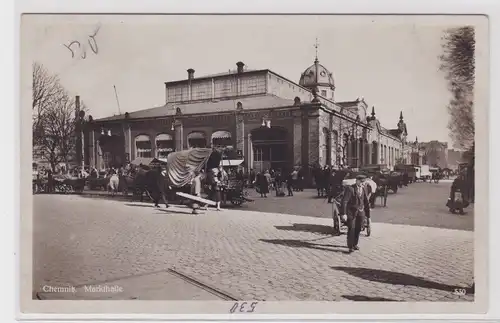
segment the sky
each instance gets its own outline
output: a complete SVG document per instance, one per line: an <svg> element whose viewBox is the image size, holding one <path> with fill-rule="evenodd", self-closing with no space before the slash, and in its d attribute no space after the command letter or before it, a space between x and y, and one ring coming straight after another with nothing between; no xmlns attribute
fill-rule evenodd
<svg viewBox="0 0 500 323"><path fill-rule="evenodd" d="M58 74L62 83L71 94L80 96L94 118L104 117L119 113L113 85L117 90L121 113L150 108L165 104L164 82L187 78L187 68L194 68L196 76L223 72L236 68L236 62L243 61L249 69L269 69L297 83L302 72L314 62L316 37L319 43L318 54L319 62L333 73L336 87L335 101L347 101L363 98L370 107L375 106L376 115L385 128L396 128L401 110L406 122L410 140L428 141L435 140L450 142L447 126L448 118L447 105L450 98L444 73L439 71L442 36L444 31L453 25L406 18L363 16L83 16L32 16L23 18L21 42L22 64L41 63L52 73ZM86 56L84 60L73 44L74 54L65 46L76 40L86 47ZM94 47L90 48L88 40L98 27Z"/></svg>

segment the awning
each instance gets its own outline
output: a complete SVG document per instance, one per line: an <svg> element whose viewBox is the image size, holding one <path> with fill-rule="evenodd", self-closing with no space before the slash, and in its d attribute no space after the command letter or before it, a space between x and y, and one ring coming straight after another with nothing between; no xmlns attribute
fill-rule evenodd
<svg viewBox="0 0 500 323"><path fill-rule="evenodd" d="M156 137L156 141L169 141L173 140L173 137L169 134L161 133L163 134L158 134Z"/></svg>
<svg viewBox="0 0 500 323"><path fill-rule="evenodd" d="M200 132L193 132L191 133L187 136L188 141L190 139L205 139L205 137L204 133Z"/></svg>
<svg viewBox="0 0 500 323"><path fill-rule="evenodd" d="M227 131L217 131L212 134L212 140L215 139L231 139L231 133Z"/></svg>
<svg viewBox="0 0 500 323"><path fill-rule="evenodd" d="M148 166L152 164L162 163L166 163L166 159L152 158L142 157L138 157L131 162L131 164L136 165L144 165Z"/></svg>
<svg viewBox="0 0 500 323"><path fill-rule="evenodd" d="M237 166L241 165L244 161L243 159L239 159L237 160L221 160L221 166Z"/></svg>
<svg viewBox="0 0 500 323"><path fill-rule="evenodd" d="M149 142L150 140L149 136L145 135L139 135L135 137L135 141L138 142L142 142L146 141Z"/></svg>
<svg viewBox="0 0 500 323"><path fill-rule="evenodd" d="M136 165L148 165L152 163L155 158L139 157L138 157L132 161L131 164Z"/></svg>

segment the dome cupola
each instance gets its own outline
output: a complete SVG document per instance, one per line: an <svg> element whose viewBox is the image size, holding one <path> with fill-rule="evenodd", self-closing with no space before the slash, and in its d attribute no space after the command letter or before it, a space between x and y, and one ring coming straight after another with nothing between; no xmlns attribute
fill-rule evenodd
<svg viewBox="0 0 500 323"><path fill-rule="evenodd" d="M335 88L334 80L331 72L327 68L320 64L318 59L317 54L318 43L316 42L315 46L316 50L316 56L313 65L309 66L301 75L300 79L299 84L300 85L311 90L315 89L319 95L328 99L333 100L334 96L333 95Z"/></svg>
<svg viewBox="0 0 500 323"><path fill-rule="evenodd" d="M313 65L307 68L302 74L299 83L302 86L311 89L317 87L327 87L333 90L335 89L334 80L331 72L327 68L320 64L317 58L316 58Z"/></svg>

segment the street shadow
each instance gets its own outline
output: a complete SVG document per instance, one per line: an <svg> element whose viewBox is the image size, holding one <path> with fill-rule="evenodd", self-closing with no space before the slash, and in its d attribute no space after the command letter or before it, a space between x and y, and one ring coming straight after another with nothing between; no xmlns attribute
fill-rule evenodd
<svg viewBox="0 0 500 323"><path fill-rule="evenodd" d="M166 208L155 208L159 211L169 214L175 214L192 215L199 215L203 214L201 212L197 214L192 214L192 209L189 209L189 211L177 211Z"/></svg>
<svg viewBox="0 0 500 323"><path fill-rule="evenodd" d="M308 232L312 233L316 233L326 235L332 235L334 231L333 230L333 226L323 225L313 224L309 224L295 223L290 226L275 226L275 228L279 230L290 231Z"/></svg>
<svg viewBox="0 0 500 323"><path fill-rule="evenodd" d="M348 300L354 301L369 302L367 301L378 302L399 302L399 300L389 299L390 298L376 297L371 297L360 295L342 295L342 297Z"/></svg>
<svg viewBox="0 0 500 323"><path fill-rule="evenodd" d="M381 283L385 283L395 285L401 285L412 286L430 289L434 289L443 291L452 292L457 289L465 289L467 294L474 294L474 288L465 288L460 286L456 286L435 282L419 277L403 273L389 271L376 269L356 267L331 266L332 269L342 271L356 277L367 280Z"/></svg>
<svg viewBox="0 0 500 323"><path fill-rule="evenodd" d="M321 250L325 251L345 253L348 254L348 251L346 250L346 246L335 245L325 244L317 244L304 241L300 240L284 239L259 239L259 241L280 245L297 248L307 248ZM340 249L331 249L334 248L344 248L344 250Z"/></svg>

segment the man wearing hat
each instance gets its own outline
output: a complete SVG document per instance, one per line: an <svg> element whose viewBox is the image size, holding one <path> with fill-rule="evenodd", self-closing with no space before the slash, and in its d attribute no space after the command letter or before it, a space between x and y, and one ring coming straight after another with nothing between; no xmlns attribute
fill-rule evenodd
<svg viewBox="0 0 500 323"><path fill-rule="evenodd" d="M368 198L363 183L366 178L366 175L358 175L356 178L356 183L351 186L347 186L344 191L344 195L341 203L339 212L343 219L346 221L348 229L347 238L347 245L349 249L349 253L359 249L358 245L360 233L365 216L369 216L370 206Z"/></svg>

